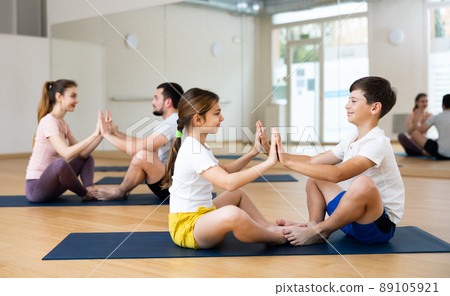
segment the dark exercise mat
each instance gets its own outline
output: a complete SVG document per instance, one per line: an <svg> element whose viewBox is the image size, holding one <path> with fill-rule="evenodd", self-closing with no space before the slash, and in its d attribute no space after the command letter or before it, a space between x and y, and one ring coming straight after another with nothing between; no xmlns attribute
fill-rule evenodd
<svg viewBox="0 0 450 296"><path fill-rule="evenodd" d="M220 159L238 159L244 155L238 154L233 154L231 155L214 155L215 158ZM257 157L256 157L251 160L255 161L263 161L264 159Z"/></svg>
<svg viewBox="0 0 450 296"><path fill-rule="evenodd" d="M42 203L35 203L28 201L24 195L4 196L0 196L0 207L31 207L74 206L121 206L144 205L169 205L169 199L165 200L164 203L153 193L145 193L143 194L130 194L127 200L111 201L100 201L96 200L88 201L84 201L79 197L75 195L63 195L50 202ZM214 199L217 195L217 193L213 192L212 195Z"/></svg>
<svg viewBox="0 0 450 296"><path fill-rule="evenodd" d="M393 153L397 156L407 157L411 157L421 159L430 160L434 160L443 161L450 160L450 159L438 159L435 157L429 157L422 155L409 155L406 153Z"/></svg>
<svg viewBox="0 0 450 296"><path fill-rule="evenodd" d="M99 172L105 172L116 171L123 172L128 170L128 166L96 166L94 169L94 171Z"/></svg>
<svg viewBox="0 0 450 296"><path fill-rule="evenodd" d="M149 193L144 194L130 194L127 200L113 201L99 201L95 200L91 201L83 201L79 196L73 195L65 195L61 196L54 200L50 202L42 203L33 203L28 201L24 195L8 196L0 196L0 207L40 207L63 206L115 206L138 205L158 205L162 202L155 194ZM167 200L164 204L169 204Z"/></svg>
<svg viewBox="0 0 450 296"><path fill-rule="evenodd" d="M42 260L110 259L155 258L213 257L261 256L311 255L364 254L415 253L450 252L450 244L414 226L406 227L398 227L393 239L389 242L384 244L364 245L351 238L347 238L342 231L337 231L330 236L329 240L330 244L326 243L299 247L295 247L288 244L275 246L262 243L243 243L239 241L230 233L222 243L214 249L200 250L181 248L174 244L168 232L147 232L89 233L71 233L49 253Z"/></svg>
<svg viewBox="0 0 450 296"><path fill-rule="evenodd" d="M292 176L288 174L280 174L278 175L263 175L254 180L253 182L297 182L299 181ZM94 184L97 185L117 185L122 183L123 179L123 177L103 177L103 178L99 180ZM140 184L144 184L144 180L143 182Z"/></svg>

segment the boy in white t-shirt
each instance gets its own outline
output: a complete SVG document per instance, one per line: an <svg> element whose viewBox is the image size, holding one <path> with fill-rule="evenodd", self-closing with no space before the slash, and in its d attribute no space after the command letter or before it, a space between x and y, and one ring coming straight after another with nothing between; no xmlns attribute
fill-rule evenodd
<svg viewBox="0 0 450 296"><path fill-rule="evenodd" d="M351 84L349 100L345 107L347 111L348 121L358 128L332 149L316 156L292 155L284 153L280 137L276 136L277 146L279 158L282 165L310 177L306 186L309 221L306 225L278 219L277 224L281 226L290 226L282 231L289 242L295 246L312 244L325 241L330 234L339 229L350 236L363 243L369 244L386 242L394 236L395 228L403 215L405 194L403 182L389 140L378 126L379 120L392 109L396 101L396 94L387 80L380 77L364 77ZM349 179L350 183L348 190L344 190L338 183ZM330 217L325 219L326 211Z"/></svg>

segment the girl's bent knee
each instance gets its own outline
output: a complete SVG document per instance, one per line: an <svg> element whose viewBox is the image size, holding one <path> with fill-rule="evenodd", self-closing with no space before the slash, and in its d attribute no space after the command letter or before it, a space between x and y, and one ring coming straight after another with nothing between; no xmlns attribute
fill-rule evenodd
<svg viewBox="0 0 450 296"><path fill-rule="evenodd" d="M223 216L224 223L226 223L230 225L239 225L244 218L246 218L246 213L241 209L236 206L232 205L228 205L221 208L221 209Z"/></svg>

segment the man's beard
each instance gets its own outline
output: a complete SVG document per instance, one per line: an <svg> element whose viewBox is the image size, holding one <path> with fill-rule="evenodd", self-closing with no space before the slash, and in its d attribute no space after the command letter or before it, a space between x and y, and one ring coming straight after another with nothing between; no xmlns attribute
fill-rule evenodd
<svg viewBox="0 0 450 296"><path fill-rule="evenodd" d="M156 110L152 112L154 113L153 114L156 116L162 116L163 114L164 113L160 110L161 111Z"/></svg>

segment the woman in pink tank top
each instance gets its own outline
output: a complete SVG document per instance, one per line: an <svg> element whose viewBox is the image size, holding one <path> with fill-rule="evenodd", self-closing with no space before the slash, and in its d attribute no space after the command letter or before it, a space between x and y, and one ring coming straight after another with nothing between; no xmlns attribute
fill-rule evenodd
<svg viewBox="0 0 450 296"><path fill-rule="evenodd" d="M415 105L412 113L408 115L407 122L407 133L410 135L422 125L432 114L427 111L428 103L428 99L427 94L423 93L419 93L415 99ZM406 154L411 156L418 155L422 155L422 149L417 145L404 133L399 133L398 138L399 142L405 150Z"/></svg>
<svg viewBox="0 0 450 296"><path fill-rule="evenodd" d="M100 126L98 121L94 131L90 136L79 142L74 138L69 127L64 118L67 112L73 112L78 103L77 86L74 81L62 79L55 81L47 81L44 85L41 100L38 107L38 125L33 144L33 149L26 173L26 195L28 200L32 202L47 202L58 197L67 190L72 191L85 200L95 199L95 190L93 185L94 159L90 154L98 145L101 141ZM78 178L80 175L81 183Z"/></svg>

